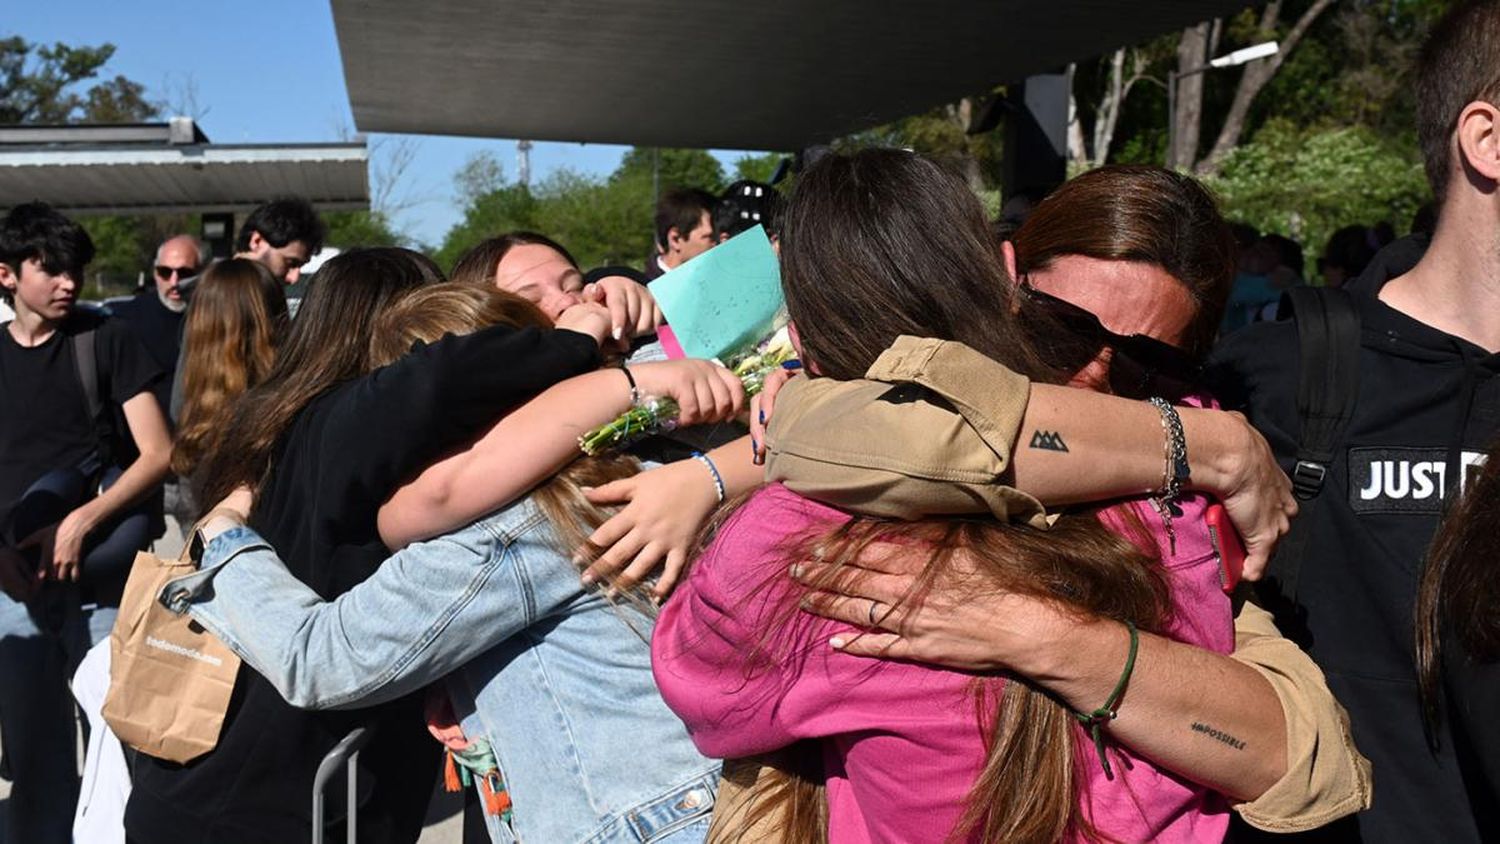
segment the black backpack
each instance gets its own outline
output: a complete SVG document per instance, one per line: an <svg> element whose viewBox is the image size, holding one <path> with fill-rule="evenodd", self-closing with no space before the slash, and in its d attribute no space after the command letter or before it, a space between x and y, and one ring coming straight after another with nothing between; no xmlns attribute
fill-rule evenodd
<svg viewBox="0 0 1500 844"><path fill-rule="evenodd" d="M1348 291L1330 288L1297 287L1286 291L1279 308L1278 319L1292 319L1296 324L1300 350L1300 368L1296 401L1301 430L1291 480L1300 511L1276 549L1264 581L1255 588L1262 604L1276 615L1279 626L1291 639L1305 639L1305 613L1297 603L1300 567L1306 550L1312 517L1323 501L1327 476L1357 401L1361 318Z"/></svg>

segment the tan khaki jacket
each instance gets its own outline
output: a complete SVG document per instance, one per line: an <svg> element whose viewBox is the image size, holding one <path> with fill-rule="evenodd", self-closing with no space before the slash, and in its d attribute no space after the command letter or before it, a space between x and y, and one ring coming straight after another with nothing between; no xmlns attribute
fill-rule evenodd
<svg viewBox="0 0 1500 844"><path fill-rule="evenodd" d="M895 518L990 512L997 517L1044 527L1049 519L1038 500L1004 484L1029 397L1029 381L960 343L902 336L870 367L865 380L839 382L824 378L794 378L779 392L767 435L767 481L779 481L804 496L856 512ZM1246 603L1235 616L1236 648L1230 657L1254 669L1269 681L1282 704L1286 723L1288 772L1259 799L1233 807L1252 826L1274 832L1306 831L1371 805L1371 765L1354 746L1346 713L1330 693L1321 671L1303 651L1280 634L1267 611ZM736 811L756 773L740 764L722 785L715 817Z"/></svg>

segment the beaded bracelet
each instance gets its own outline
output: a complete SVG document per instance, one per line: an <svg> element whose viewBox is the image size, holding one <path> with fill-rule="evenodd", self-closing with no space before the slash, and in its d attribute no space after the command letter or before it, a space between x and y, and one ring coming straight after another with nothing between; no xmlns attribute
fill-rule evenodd
<svg viewBox="0 0 1500 844"><path fill-rule="evenodd" d="M1131 677L1138 652L1139 636L1136 626L1131 621L1124 621L1129 633L1129 648L1127 658L1121 675L1110 695L1102 706L1088 713L1072 712L1073 716L1089 731L1107 779L1113 781L1113 774L1107 756L1103 733L1104 726L1117 718L1119 703Z"/></svg>
<svg viewBox="0 0 1500 844"><path fill-rule="evenodd" d="M726 496L726 489L721 475L712 460L704 453L694 451L691 456L694 459L699 461L706 466L711 474L715 487L718 502L722 503Z"/></svg>

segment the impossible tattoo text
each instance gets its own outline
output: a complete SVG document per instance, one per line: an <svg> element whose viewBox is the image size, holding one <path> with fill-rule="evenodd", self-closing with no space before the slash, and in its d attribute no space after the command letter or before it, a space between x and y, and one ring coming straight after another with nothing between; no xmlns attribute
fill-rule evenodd
<svg viewBox="0 0 1500 844"><path fill-rule="evenodd" d="M1195 721L1191 726L1192 730L1206 735L1237 750L1242 750L1247 746L1244 742L1227 733Z"/></svg>

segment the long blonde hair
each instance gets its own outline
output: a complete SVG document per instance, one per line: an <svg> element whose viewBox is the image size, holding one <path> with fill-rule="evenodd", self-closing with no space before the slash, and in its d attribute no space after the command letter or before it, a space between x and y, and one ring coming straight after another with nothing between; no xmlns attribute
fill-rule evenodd
<svg viewBox="0 0 1500 844"><path fill-rule="evenodd" d="M286 334L288 322L286 300L280 284L260 262L237 258L216 262L208 268L193 294L184 325L183 400L171 462L174 473L190 476L202 457L215 448L228 421L230 407L239 396L262 381L270 371L278 348Z"/></svg>
<svg viewBox="0 0 1500 844"><path fill-rule="evenodd" d="M416 342L433 342L448 334L462 334L493 326L552 328L551 320L529 300L487 285L463 281L449 281L412 290L376 320L371 341L371 359L377 366L392 362L409 351ZM568 555L588 546L587 537L608 518L608 512L588 502L582 490L637 474L641 465L633 457L609 454L585 459L581 456L530 493L532 498L552 525L558 552Z"/></svg>

